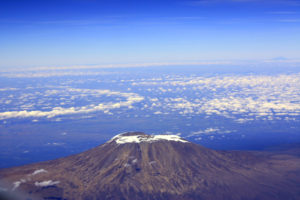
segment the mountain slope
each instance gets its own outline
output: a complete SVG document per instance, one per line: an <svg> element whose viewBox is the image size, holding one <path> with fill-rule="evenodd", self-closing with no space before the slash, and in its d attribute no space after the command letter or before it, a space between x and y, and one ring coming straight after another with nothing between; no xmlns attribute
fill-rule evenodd
<svg viewBox="0 0 300 200"><path fill-rule="evenodd" d="M187 141L177 136L150 136L143 133L126 133L115 137L103 145L82 153L64 158L25 166L6 169L0 171L0 178L7 181L6 190L23 191L22 197L27 196L32 197L42 197L46 199L149 199L170 199L174 200L213 199L300 199L299 187L300 183L300 157L280 154L255 153L232 151L215 151Z"/></svg>

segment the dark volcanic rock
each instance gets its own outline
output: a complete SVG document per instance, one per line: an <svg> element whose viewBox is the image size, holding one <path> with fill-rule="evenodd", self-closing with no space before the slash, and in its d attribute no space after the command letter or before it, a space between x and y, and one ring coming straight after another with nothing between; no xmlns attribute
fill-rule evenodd
<svg viewBox="0 0 300 200"><path fill-rule="evenodd" d="M272 200L281 199L300 199L300 158L296 155L231 151L217 151L205 148L199 145L188 142L176 136L150 136L143 133L126 133L115 137L104 144L83 153L59 159L25 166L6 169L0 171L0 178L8 183L2 187L20 196L24 199L30 198L45 199L78 199L145 200L149 199L164 200L191 200L212 199L227 200L268 199Z"/></svg>

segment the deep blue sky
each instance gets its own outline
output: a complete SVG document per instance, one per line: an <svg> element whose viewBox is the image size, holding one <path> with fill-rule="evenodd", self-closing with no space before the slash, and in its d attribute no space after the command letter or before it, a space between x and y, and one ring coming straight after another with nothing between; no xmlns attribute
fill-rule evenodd
<svg viewBox="0 0 300 200"><path fill-rule="evenodd" d="M91 64L114 63L175 62L183 62L205 60L251 60L270 59L278 57L285 57L291 59L300 59L300 0L205 0L201 1L167 0L140 0L134 1L104 0L100 1L94 0L0 0L0 67L15 66Z"/></svg>

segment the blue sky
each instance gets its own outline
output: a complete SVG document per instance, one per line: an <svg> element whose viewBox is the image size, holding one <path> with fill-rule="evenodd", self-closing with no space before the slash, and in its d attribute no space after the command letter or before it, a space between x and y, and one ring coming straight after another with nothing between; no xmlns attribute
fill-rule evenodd
<svg viewBox="0 0 300 200"><path fill-rule="evenodd" d="M128 1L110 0L46 0L40 1L26 0L0 0L0 67L19 66L62 65L75 65L117 63L177 62L185 62L207 60L262 60L283 57L290 59L300 59L300 0L205 0L201 1L167 0Z"/></svg>

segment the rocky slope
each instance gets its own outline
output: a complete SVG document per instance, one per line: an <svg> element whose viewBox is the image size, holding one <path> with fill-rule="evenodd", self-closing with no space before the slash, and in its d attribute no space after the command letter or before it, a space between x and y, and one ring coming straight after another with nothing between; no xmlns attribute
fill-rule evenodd
<svg viewBox="0 0 300 200"><path fill-rule="evenodd" d="M274 154L270 153L229 151L215 151L187 141L177 136L165 135L152 136L141 133L134 132L119 135L102 145L82 153L55 160L18 167L0 170L2 198L11 199L78 199L145 200L149 199L164 200L170 199L175 200L225 199L230 200L264 199L269 200L284 199L300 199L300 155Z"/></svg>

